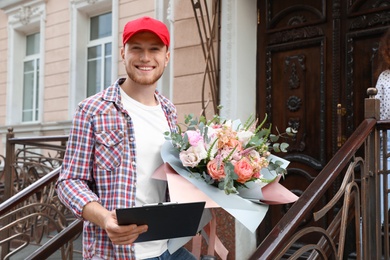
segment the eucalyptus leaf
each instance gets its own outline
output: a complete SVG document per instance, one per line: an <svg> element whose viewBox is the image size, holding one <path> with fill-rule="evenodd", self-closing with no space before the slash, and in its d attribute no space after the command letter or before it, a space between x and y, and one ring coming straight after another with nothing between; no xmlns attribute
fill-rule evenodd
<svg viewBox="0 0 390 260"><path fill-rule="evenodd" d="M276 152L280 152L281 151L280 148L280 144L278 143L274 143L273 146L272 145L274 151Z"/></svg>
<svg viewBox="0 0 390 260"><path fill-rule="evenodd" d="M288 150L286 149L290 146L289 145L288 143L282 143L280 146L280 150L283 152L287 152Z"/></svg>

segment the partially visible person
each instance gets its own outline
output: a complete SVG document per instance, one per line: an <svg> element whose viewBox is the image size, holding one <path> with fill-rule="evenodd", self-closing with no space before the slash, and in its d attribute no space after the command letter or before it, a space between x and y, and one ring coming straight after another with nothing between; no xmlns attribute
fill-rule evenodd
<svg viewBox="0 0 390 260"><path fill-rule="evenodd" d="M378 55L378 66L376 72L377 81L376 86L378 93L376 97L380 100L380 120L386 120L390 119L390 27L382 37L379 44ZM382 168L384 167L383 162L384 153L383 144L383 136L381 139L381 164ZM387 131L387 152L390 153L390 131ZM385 197L381 195L381 205L382 211L381 218L382 224L384 219L383 205L384 205L383 201ZM383 176L381 175L380 183L381 185L381 194L383 194ZM388 174L387 189L390 189L390 174ZM390 158L388 158L387 163L387 168L390 169ZM390 209L390 195L388 195L388 199L389 207Z"/></svg>
<svg viewBox="0 0 390 260"><path fill-rule="evenodd" d="M378 55L379 62L378 63L378 67L376 71L376 75L378 79L376 85L378 92L377 98L381 101L380 104L380 119L382 120L386 119L390 119L390 28L384 35L381 39L379 44Z"/></svg>
<svg viewBox="0 0 390 260"><path fill-rule="evenodd" d="M167 250L167 240L162 240L139 243L133 243L139 235L147 231L147 225L131 225L119 226L116 219L115 208L125 208L166 201L167 182L152 179L151 175L163 162L159 152L165 140L163 132L170 131L175 132L177 116L175 107L171 102L156 91L157 81L162 75L170 57L169 47L170 37L167 27L161 22L149 17L143 17L126 23L123 33L123 46L120 52L127 76L119 79L103 91L82 101L76 110L61 171L57 185L58 196L65 205L70 208L77 218L84 220L83 237L83 259L195 259L195 257L183 247L172 253Z"/></svg>

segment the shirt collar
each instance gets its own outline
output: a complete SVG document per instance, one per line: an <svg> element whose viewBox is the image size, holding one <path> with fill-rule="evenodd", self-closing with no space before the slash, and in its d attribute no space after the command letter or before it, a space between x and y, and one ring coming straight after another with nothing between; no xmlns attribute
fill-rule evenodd
<svg viewBox="0 0 390 260"><path fill-rule="evenodd" d="M106 91L103 91L102 95L102 99L106 101L115 103L122 111L124 109L121 100L120 90L120 86L125 80L125 78L120 78L114 82L111 86L106 89ZM161 105L165 111L169 113L169 114L174 112L174 108L172 106L168 105L169 103L165 97L163 97L156 89L155 93L158 100Z"/></svg>

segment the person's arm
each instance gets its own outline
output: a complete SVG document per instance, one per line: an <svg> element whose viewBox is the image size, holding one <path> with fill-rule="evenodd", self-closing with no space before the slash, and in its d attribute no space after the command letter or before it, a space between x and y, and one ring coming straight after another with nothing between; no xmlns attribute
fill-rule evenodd
<svg viewBox="0 0 390 260"><path fill-rule="evenodd" d="M147 231L147 225L139 226L133 225L119 226L116 219L115 211L110 211L101 205L98 196L90 189L89 184L94 181L90 173L91 163L91 159L94 149L94 130L89 116L83 110L80 106L75 115L73 122L73 127L69 137L68 144L58 182L57 183L57 193L59 198L74 214L77 218L89 221L105 230L111 241L115 244L132 244L139 234Z"/></svg>
<svg viewBox="0 0 390 260"><path fill-rule="evenodd" d="M98 202L91 202L87 203L83 209L82 217L87 220L99 226L105 230L111 241L115 244L122 245L131 244L136 240L139 235L147 231L147 225L136 226L135 224L131 225L127 225L119 226L117 220L115 211L109 211L105 208Z"/></svg>

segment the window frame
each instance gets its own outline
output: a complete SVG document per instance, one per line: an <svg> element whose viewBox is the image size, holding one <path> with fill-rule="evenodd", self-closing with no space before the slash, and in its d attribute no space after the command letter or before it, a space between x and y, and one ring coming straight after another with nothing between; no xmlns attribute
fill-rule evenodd
<svg viewBox="0 0 390 260"><path fill-rule="evenodd" d="M8 27L9 37L8 46L9 54L8 73L7 96L6 125L19 125L38 124L42 121L43 115L44 73L44 66L45 58L44 54L45 44L45 14L46 4L44 0L40 0L10 9L5 12L8 14ZM24 65L25 51L19 51L26 49L26 36L40 32L39 63L39 80L38 101L38 115L35 121L31 121L23 122L22 117L23 105L20 99L23 95L24 84L22 75L24 75Z"/></svg>
<svg viewBox="0 0 390 260"><path fill-rule="evenodd" d="M81 0L76 2L72 2L71 25L71 64L69 98L69 118L72 118L74 111L78 104L80 102L87 97L87 47L90 42L90 18L105 13L111 12L112 20L112 29L111 42L112 46L111 63L111 78L112 80L117 78L118 68L118 59L119 51L117 47L118 45L118 11L118 0L102 0L91 3L87 0Z"/></svg>
<svg viewBox="0 0 390 260"><path fill-rule="evenodd" d="M111 27L111 36L108 36L92 40L90 40L90 36L89 37L89 41L86 47L87 57L86 63L87 65L86 91L86 96L95 94L100 91L107 87L108 87L105 83L106 76L105 69L106 61L104 60L108 57L106 54L106 46L107 44L111 44L111 54L109 55L110 59L110 64L111 72L109 76L111 81L112 81L112 64L113 58L112 54L113 50L112 36L114 32L113 32ZM99 87L95 93L88 94L89 89L87 88L89 87L88 82L88 76L89 76L88 72L90 59L88 56L89 47L90 48L99 46L102 47L101 48L101 54L99 57L101 61L101 67L100 65L101 71L101 78L100 76L101 83ZM111 18L112 16L112 12L107 12L93 16L91 16L89 20L90 22L89 30L89 34L87 35L91 35L90 31L91 29L91 20L92 18L97 16L102 15L109 13L111 13ZM112 22L113 18L111 21Z"/></svg>
<svg viewBox="0 0 390 260"><path fill-rule="evenodd" d="M21 113L22 113L21 118L21 123L30 123L39 122L39 115L40 111L39 106L42 101L39 98L40 89L40 84L39 80L41 67L40 66L41 53L40 50L36 53L28 55L27 52L27 37L38 33L40 32L38 32L31 34L25 36L26 40L25 49L25 56L23 60L23 78L22 95L23 99ZM34 73L33 82L33 91L32 109L26 109L24 106L25 90L25 83L26 77L25 70L26 62L33 62L34 66L33 75ZM24 120L24 114L27 110L31 110L32 114L32 120ZM41 44L39 41L39 46Z"/></svg>

